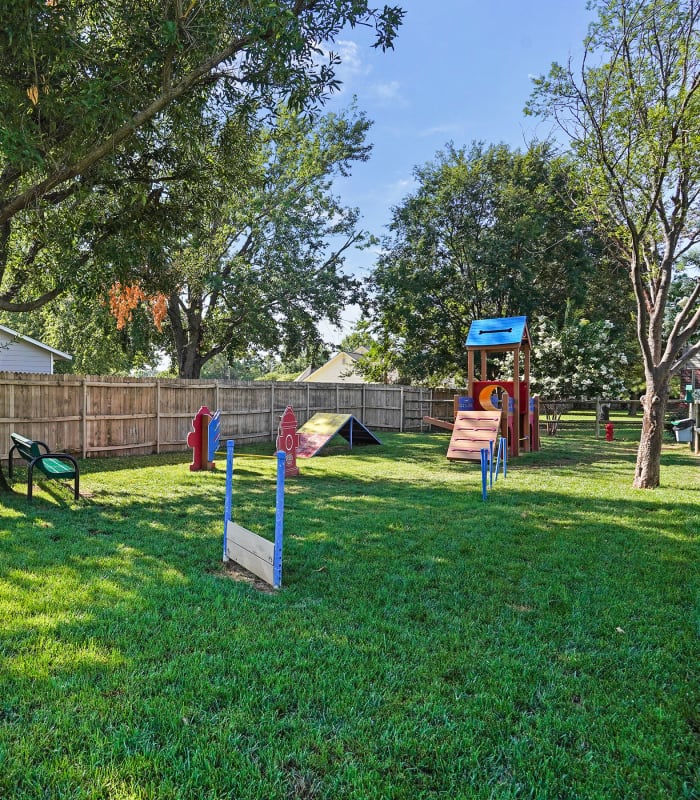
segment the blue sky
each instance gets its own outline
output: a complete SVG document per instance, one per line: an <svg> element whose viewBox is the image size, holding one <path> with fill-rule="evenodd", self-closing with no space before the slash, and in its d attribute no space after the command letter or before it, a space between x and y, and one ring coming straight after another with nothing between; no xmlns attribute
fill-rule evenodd
<svg viewBox="0 0 700 800"><path fill-rule="evenodd" d="M532 138L546 138L552 131L551 124L524 116L523 109L532 89L531 77L546 73L553 61L565 62L569 57L581 58L583 40L592 16L582 0L394 0L407 11L393 51L383 53L368 46L371 38L360 29L346 31L333 47L344 60L337 73L344 86L328 105L328 111L343 108L356 96L358 106L374 123L368 136L374 147L369 163L354 166L352 177L335 185L345 204L361 208L364 227L379 236L385 234L392 207L398 204L413 188L413 168L430 160L450 140L460 147L476 140L524 148ZM372 253L350 254L345 271L366 276L373 262ZM337 344L357 318L356 310L350 308L344 316L344 331L324 327L325 337Z"/></svg>

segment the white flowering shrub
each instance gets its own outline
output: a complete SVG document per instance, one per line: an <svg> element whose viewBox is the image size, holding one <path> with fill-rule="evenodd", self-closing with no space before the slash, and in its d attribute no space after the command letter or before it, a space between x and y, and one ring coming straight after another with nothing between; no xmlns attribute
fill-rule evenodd
<svg viewBox="0 0 700 800"><path fill-rule="evenodd" d="M531 372L532 393L536 392L546 399L567 399L590 400L597 398L617 398L626 395L627 391L622 375L628 358L612 337L613 325L608 321L590 322L585 319L568 319L559 330L549 319L537 317L530 329L533 342Z"/></svg>

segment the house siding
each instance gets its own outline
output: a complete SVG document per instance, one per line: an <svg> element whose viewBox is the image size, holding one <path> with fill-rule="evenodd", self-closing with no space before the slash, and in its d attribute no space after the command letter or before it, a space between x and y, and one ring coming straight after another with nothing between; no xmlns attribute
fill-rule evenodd
<svg viewBox="0 0 700 800"><path fill-rule="evenodd" d="M0 371L16 372L53 373L53 356L51 352L47 352L29 343L22 341L17 341L0 330Z"/></svg>
<svg viewBox="0 0 700 800"><path fill-rule="evenodd" d="M345 353L340 353L310 375L303 379L305 382L360 383L364 383L364 377L355 371L355 360Z"/></svg>

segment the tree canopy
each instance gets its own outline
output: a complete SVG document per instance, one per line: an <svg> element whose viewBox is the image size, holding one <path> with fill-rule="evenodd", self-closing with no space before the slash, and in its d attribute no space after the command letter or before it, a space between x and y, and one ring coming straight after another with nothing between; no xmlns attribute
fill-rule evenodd
<svg viewBox="0 0 700 800"><path fill-rule="evenodd" d="M235 116L241 136L282 99L293 108L311 108L336 87L337 56L320 48L333 41L345 26L370 25L376 30L376 46L390 48L404 12L392 5L373 10L364 0L224 0L217 2L171 0L158 4L137 0L45 0L1 0L0 69L0 310L12 312L34 310L66 290L93 292L97 283L104 288L116 280L157 278L159 234L178 223L177 208L164 202L176 181L196 180L199 154L188 142L192 126L229 124Z"/></svg>
<svg viewBox="0 0 700 800"><path fill-rule="evenodd" d="M472 319L544 313L562 321L568 302L588 312L586 303L597 303L590 290L595 270L600 269L599 246L589 220L579 214L576 205L576 177L570 161L556 156L548 143L533 144L526 152L512 151L503 144L487 147L477 143L468 148L446 147L434 160L414 171L419 187L394 210L390 230L371 282L375 293L373 323L377 342L371 360L381 361L380 372L395 368L404 379L434 383L464 378L464 342ZM617 298L617 308L624 312L627 299L616 291L619 281L608 280L607 294Z"/></svg>
<svg viewBox="0 0 700 800"><path fill-rule="evenodd" d="M174 359L181 377L198 377L205 362L223 352L229 360L244 359L259 351L282 352L288 358L321 346L318 322L324 318L336 324L344 306L361 298L360 282L342 272L346 250L372 241L358 225L359 211L344 207L331 190L334 175L349 175L353 162L367 160L370 148L365 141L370 122L354 110L313 119L280 109L274 124L262 130L253 159L256 166L246 182L224 179L229 153L226 143L215 142L208 151L207 166L212 172L208 184L211 201L199 210L179 240L164 244L163 258L170 283L168 317Z"/></svg>

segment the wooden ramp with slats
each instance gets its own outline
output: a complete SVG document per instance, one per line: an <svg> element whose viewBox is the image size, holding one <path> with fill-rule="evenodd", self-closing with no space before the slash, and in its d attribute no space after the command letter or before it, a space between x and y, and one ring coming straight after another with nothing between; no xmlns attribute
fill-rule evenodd
<svg viewBox="0 0 700 800"><path fill-rule="evenodd" d="M447 454L447 458L451 460L481 460L480 450L484 448L489 448L489 442L496 443L501 419L501 410L492 411L458 411L454 422L454 426Z"/></svg>

